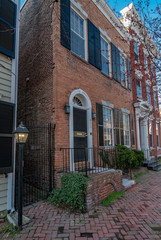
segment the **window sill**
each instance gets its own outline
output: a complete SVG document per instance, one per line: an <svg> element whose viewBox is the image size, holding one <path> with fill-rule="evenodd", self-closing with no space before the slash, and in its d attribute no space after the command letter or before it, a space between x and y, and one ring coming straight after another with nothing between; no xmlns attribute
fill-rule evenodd
<svg viewBox="0 0 161 240"><path fill-rule="evenodd" d="M156 149L154 147L150 147L150 151L152 151Z"/></svg>
<svg viewBox="0 0 161 240"><path fill-rule="evenodd" d="M76 54L74 52L70 51L71 55L72 55L80 60L84 63L88 65L90 64L87 62L88 61L82 58Z"/></svg>
<svg viewBox="0 0 161 240"><path fill-rule="evenodd" d="M111 76L108 75L102 71L100 72L106 77L112 79Z"/></svg>

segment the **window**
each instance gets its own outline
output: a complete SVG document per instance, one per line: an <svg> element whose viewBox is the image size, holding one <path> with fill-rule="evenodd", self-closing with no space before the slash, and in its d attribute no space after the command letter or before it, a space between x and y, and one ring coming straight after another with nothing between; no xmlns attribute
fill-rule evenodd
<svg viewBox="0 0 161 240"><path fill-rule="evenodd" d="M97 114L98 132L99 146L113 146L113 120L112 109L111 109L100 104L97 104Z"/></svg>
<svg viewBox="0 0 161 240"><path fill-rule="evenodd" d="M150 147L153 147L153 131L152 120L149 120L149 135L150 143Z"/></svg>
<svg viewBox="0 0 161 240"><path fill-rule="evenodd" d="M149 72L148 64L148 60L146 56L144 56L144 63L145 71L148 72Z"/></svg>
<svg viewBox="0 0 161 240"><path fill-rule="evenodd" d="M120 58L120 70L121 80L121 84L125 87L127 87L125 76L125 60L121 55Z"/></svg>
<svg viewBox="0 0 161 240"><path fill-rule="evenodd" d="M129 138L130 134L129 136L129 115L124 113L123 114L123 126L124 140L124 145L129 146L130 145Z"/></svg>
<svg viewBox="0 0 161 240"><path fill-rule="evenodd" d="M130 123L131 137L131 146L135 146L135 139L134 126L134 116L132 115L130 115Z"/></svg>
<svg viewBox="0 0 161 240"><path fill-rule="evenodd" d="M10 57L14 58L15 56L15 38L16 20L16 5L10 0L0 0L0 51Z"/></svg>
<svg viewBox="0 0 161 240"><path fill-rule="evenodd" d="M79 56L85 59L85 46L84 29L84 21L72 8L71 10L71 50Z"/></svg>
<svg viewBox="0 0 161 240"><path fill-rule="evenodd" d="M134 41L134 51L135 59L138 63L139 58L138 47L136 43Z"/></svg>
<svg viewBox="0 0 161 240"><path fill-rule="evenodd" d="M130 141L129 136L130 138L129 131L129 115L125 113L123 113L120 111L116 109L114 109L114 125L115 139L115 143L118 144L129 146L130 145Z"/></svg>
<svg viewBox="0 0 161 240"><path fill-rule="evenodd" d="M141 80L137 79L137 84L136 82L137 86L137 97L142 98L142 93L141 84Z"/></svg>
<svg viewBox="0 0 161 240"><path fill-rule="evenodd" d="M154 98L154 107L157 108L157 101L156 96L156 92L154 90L153 94Z"/></svg>
<svg viewBox="0 0 161 240"><path fill-rule="evenodd" d="M156 129L157 143L157 147L159 147L159 123L156 123Z"/></svg>
<svg viewBox="0 0 161 240"><path fill-rule="evenodd" d="M101 58L102 68L102 72L103 72L108 75L109 75L109 55L108 57L109 46L107 42L102 38L101 39Z"/></svg>
<svg viewBox="0 0 161 240"><path fill-rule="evenodd" d="M130 65L130 62L127 58L127 72L128 86L129 90L133 89L132 88L131 77Z"/></svg>
<svg viewBox="0 0 161 240"><path fill-rule="evenodd" d="M152 64L151 65L151 69L152 79L154 76L154 68Z"/></svg>
<svg viewBox="0 0 161 240"><path fill-rule="evenodd" d="M147 101L150 105L151 102L150 95L150 87L148 86L146 86L147 97Z"/></svg>

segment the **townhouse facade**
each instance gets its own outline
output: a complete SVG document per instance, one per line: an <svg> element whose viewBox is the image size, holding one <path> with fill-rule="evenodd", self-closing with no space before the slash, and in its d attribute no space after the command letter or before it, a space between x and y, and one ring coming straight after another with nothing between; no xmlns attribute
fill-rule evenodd
<svg viewBox="0 0 161 240"><path fill-rule="evenodd" d="M18 47L19 43L18 41L19 33L18 28L19 24L18 19L19 15L20 3L18 0L10 1L12 0L1 0L0 3L0 61L0 215L5 215L7 211L14 209L14 182L15 151L15 144L12 133L15 128L16 124L17 95L18 77Z"/></svg>
<svg viewBox="0 0 161 240"><path fill-rule="evenodd" d="M122 22L129 32L131 37L130 46L131 71L132 81L134 109L135 118L136 138L137 148L143 150L146 158L150 159L161 155L160 146L160 118L159 111L158 92L156 76L156 72L157 60L160 56L160 53L158 49L137 11L134 5L130 4L120 12L123 16L121 20Z"/></svg>
<svg viewBox="0 0 161 240"><path fill-rule="evenodd" d="M70 0L52 1L49 0L45 2L41 1L35 3L33 0L28 0L21 11L20 42L19 94L19 117L25 121L34 120L43 123L51 122L55 124L55 149L63 148L76 149L83 147L90 149L94 146L112 148L116 144L120 144L135 148L135 138L134 119L131 76L130 69L130 50L129 33L105 1L78 1ZM75 164L78 160L77 153L70 157L69 167L72 172L75 168ZM59 169L63 161L59 152L55 152L55 168ZM93 159L89 153L88 161L91 168L93 165Z"/></svg>

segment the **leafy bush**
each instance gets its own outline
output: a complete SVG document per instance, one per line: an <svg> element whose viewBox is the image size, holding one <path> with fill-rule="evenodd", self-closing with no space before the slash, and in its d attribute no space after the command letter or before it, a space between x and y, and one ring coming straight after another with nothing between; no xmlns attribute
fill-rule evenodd
<svg viewBox="0 0 161 240"><path fill-rule="evenodd" d="M71 210L76 210L80 212L85 210L85 206L84 204L88 178L87 178L81 173L70 173L72 174L64 175L62 176L61 181L61 188L59 189L53 189L53 190L48 198L49 201L56 204L58 206L62 207L66 207L70 209Z"/></svg>
<svg viewBox="0 0 161 240"><path fill-rule="evenodd" d="M136 153L128 148L128 147L121 145L117 144L119 145L116 145L117 151L118 161L117 166L118 168L124 170L122 171L127 171L131 168L132 169L139 165L139 163L138 158Z"/></svg>
<svg viewBox="0 0 161 240"><path fill-rule="evenodd" d="M144 152L142 150L138 150L134 149L135 150L131 150L135 153L135 155L137 158L138 162L138 166L141 166L143 164L144 160Z"/></svg>

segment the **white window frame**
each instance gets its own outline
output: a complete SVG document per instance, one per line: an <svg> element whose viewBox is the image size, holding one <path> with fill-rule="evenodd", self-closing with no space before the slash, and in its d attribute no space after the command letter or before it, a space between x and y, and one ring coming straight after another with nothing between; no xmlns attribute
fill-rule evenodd
<svg viewBox="0 0 161 240"><path fill-rule="evenodd" d="M135 59L135 62L138 63L139 61L139 47L135 41L134 43L134 57L136 53L137 57L138 55L138 60ZM137 47L137 52L135 51L136 49L135 44Z"/></svg>
<svg viewBox="0 0 161 240"><path fill-rule="evenodd" d="M156 110L157 106L157 100L156 91L153 91L154 104L154 107Z"/></svg>
<svg viewBox="0 0 161 240"><path fill-rule="evenodd" d="M125 134L124 134L126 130L125 131L125 127L123 123L123 127L124 141L124 146L130 147L131 145L130 130L130 111L125 108L122 108L121 110L122 114L123 122L124 123L124 120L125 114L128 118L128 125L129 139L129 145L125 145Z"/></svg>
<svg viewBox="0 0 161 240"><path fill-rule="evenodd" d="M125 87L126 89L128 87L127 80L127 72L126 59L124 55L120 52L120 60L122 58L124 61L124 71L125 79L123 79L125 80L121 79L121 85ZM120 66L120 79L121 77L121 64ZM123 80L124 82L126 84L123 84Z"/></svg>
<svg viewBox="0 0 161 240"><path fill-rule="evenodd" d="M160 146L160 143L159 134L160 136L159 132L160 128L159 130L159 124L160 123L156 122L156 137L158 138L157 141L157 148L161 147ZM157 127L158 129L158 136L157 133ZM159 146L158 144L159 141Z"/></svg>
<svg viewBox="0 0 161 240"><path fill-rule="evenodd" d="M136 79L136 86L137 90L136 88L137 92L137 98L142 98L142 86L141 79L137 78ZM138 80L140 82L141 96L138 96L138 89L137 84Z"/></svg>
<svg viewBox="0 0 161 240"><path fill-rule="evenodd" d="M105 74L110 77L111 73L110 66L111 65L110 62L110 56L109 55L111 51L110 50L110 45L109 41L107 41L101 34L100 38L100 42L102 38L107 44L108 50L108 60L107 58L108 63L108 66L109 70L108 68L109 74L107 75L102 69L101 71ZM101 59L102 61L102 51L101 53ZM106 58L104 55L103 57ZM102 48L102 47L101 46L101 48Z"/></svg>
<svg viewBox="0 0 161 240"><path fill-rule="evenodd" d="M146 89L147 97L147 101L150 105L151 103L151 99L150 90L150 86L148 85L146 85ZM149 94L150 102L148 102L148 93L147 88L149 88Z"/></svg>
<svg viewBox="0 0 161 240"><path fill-rule="evenodd" d="M153 148L153 122L150 118L149 120L149 145L151 149ZM150 146L150 136L151 134L152 136L152 146ZM150 134L150 124L151 126L151 131L152 133Z"/></svg>
<svg viewBox="0 0 161 240"><path fill-rule="evenodd" d="M87 61L87 20L88 16L85 11L81 8L80 4L77 3L73 0L71 0L71 7L70 11L73 10L79 17L83 19L84 36L84 49L85 53L84 54L85 58L82 58L83 59ZM71 51L79 57L80 57L81 59L81 57L71 50ZM71 32L71 28L70 26L70 30ZM71 19L70 20L71 22Z"/></svg>
<svg viewBox="0 0 161 240"><path fill-rule="evenodd" d="M112 77L112 72L111 57L111 39L107 34L107 33L100 28L99 29L101 34L100 35L101 38L106 42L107 42L108 46L108 55L109 69L109 77ZM102 72L104 73L103 70Z"/></svg>

